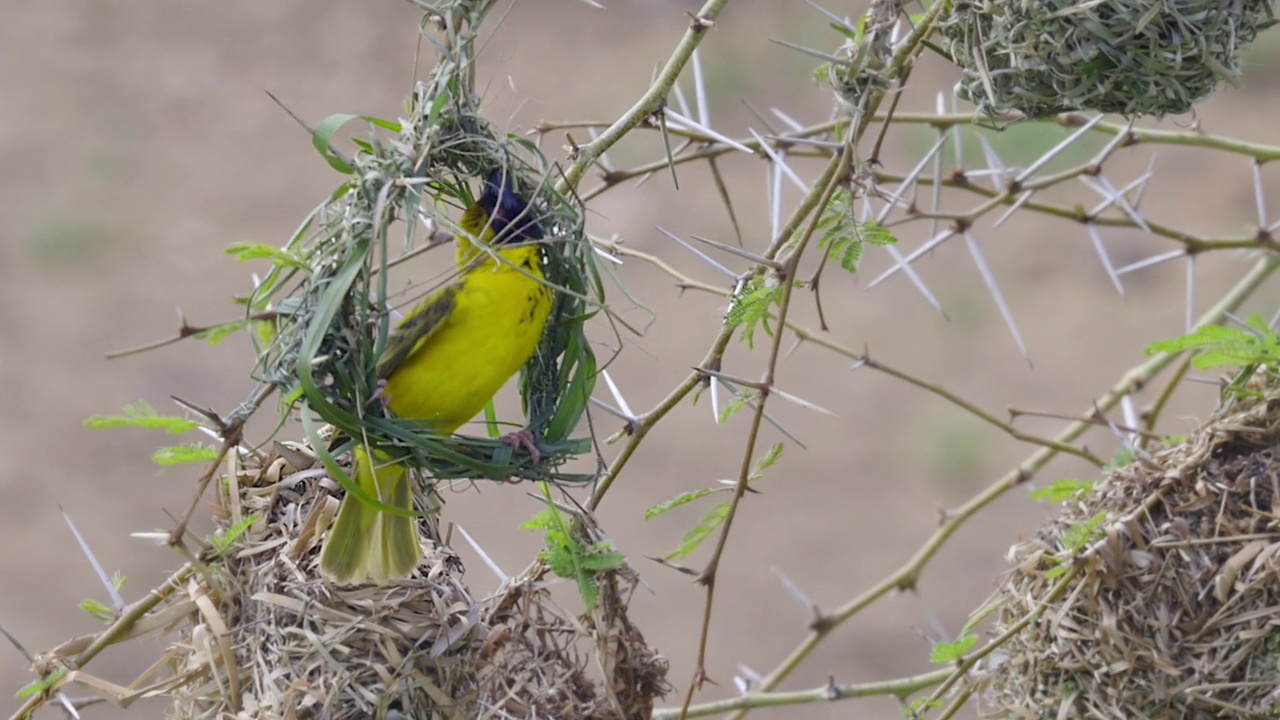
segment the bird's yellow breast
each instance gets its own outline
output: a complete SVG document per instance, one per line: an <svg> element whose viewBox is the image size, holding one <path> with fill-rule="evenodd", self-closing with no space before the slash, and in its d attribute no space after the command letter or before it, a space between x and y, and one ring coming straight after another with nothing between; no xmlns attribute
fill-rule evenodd
<svg viewBox="0 0 1280 720"><path fill-rule="evenodd" d="M390 408L401 417L431 421L436 431L449 434L477 415L498 391L533 355L543 334L552 306L552 291L543 281L540 250L534 245L500 251L505 262L490 260L468 271L460 278L452 310L442 324L388 376L386 388Z"/></svg>

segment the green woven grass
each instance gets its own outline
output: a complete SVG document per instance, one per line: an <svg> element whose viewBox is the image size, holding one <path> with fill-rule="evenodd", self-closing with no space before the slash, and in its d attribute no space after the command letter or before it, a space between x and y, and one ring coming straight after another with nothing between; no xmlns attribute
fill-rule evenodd
<svg viewBox="0 0 1280 720"><path fill-rule="evenodd" d="M1274 24L1273 0L982 0L953 0L954 8L941 25L948 53L964 71L956 95L977 105L982 112L995 115L1017 110L1032 118L1068 111L1091 110L1130 116L1160 116L1187 112L1195 103L1208 97L1223 81L1235 82L1239 75L1240 47L1253 41L1258 32Z"/></svg>

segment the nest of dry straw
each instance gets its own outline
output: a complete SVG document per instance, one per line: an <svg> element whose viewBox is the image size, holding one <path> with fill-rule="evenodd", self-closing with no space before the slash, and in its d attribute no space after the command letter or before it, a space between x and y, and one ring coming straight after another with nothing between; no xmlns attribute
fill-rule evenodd
<svg viewBox="0 0 1280 720"><path fill-rule="evenodd" d="M1000 590L997 632L1012 628L1043 606L1042 614L1001 648L997 664L986 679L985 698L995 715L1028 718L1081 717L1106 718L1234 718L1275 717L1280 706L1280 386L1274 375L1252 381L1245 394L1231 399L1188 440L1114 472L1029 541L1014 547L1010 554L1017 565ZM1079 552L1066 552L1074 537L1085 540Z"/></svg>
<svg viewBox="0 0 1280 720"><path fill-rule="evenodd" d="M228 540L219 559L152 613L171 615L173 606L185 607L167 661L166 686L174 700L171 715L178 718L397 718L465 720L493 718L558 718L570 720L648 718L655 699L666 692L666 660L649 648L626 614L635 579L629 571L605 573L600 576L601 601L592 616L574 617L557 606L541 582L544 571L538 565L485 600L474 597L466 586L461 562L429 527L426 559L412 579L389 586L336 587L319 579L319 544L337 509L336 488L305 445L292 445L222 480L217 520Z"/></svg>
<svg viewBox="0 0 1280 720"><path fill-rule="evenodd" d="M1183 113L1205 98L1224 80L1234 83L1239 74L1239 48L1253 41L1257 33L1275 23L1272 0L959 0L941 27L950 56L965 72L955 92L991 115L1019 109L1030 118L1080 109L1137 116Z"/></svg>

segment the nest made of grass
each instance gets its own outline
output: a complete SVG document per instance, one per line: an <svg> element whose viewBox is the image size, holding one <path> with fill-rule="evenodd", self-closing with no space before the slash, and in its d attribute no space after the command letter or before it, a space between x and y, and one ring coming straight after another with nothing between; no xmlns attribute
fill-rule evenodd
<svg viewBox="0 0 1280 720"><path fill-rule="evenodd" d="M1066 111L1092 110L1135 117L1184 113L1226 81L1235 83L1240 74L1240 49L1275 22L1272 0L959 0L940 25L948 54L964 70L956 95L977 105L982 112L996 116L1014 109L1034 118Z"/></svg>
<svg viewBox="0 0 1280 720"><path fill-rule="evenodd" d="M437 64L428 79L416 84L401 118L393 120L345 115L330 116L312 129L313 141L331 167L346 177L314 211L282 247L253 246L241 256L271 258L274 265L244 302L247 317L259 329L257 378L281 392L284 412L306 421L319 420L389 457L427 471L433 479L526 479L565 483L590 483L598 473L565 471L564 464L594 449L589 438L576 435L598 372L592 348L584 335L584 324L605 306L603 286L585 230L584 211L575 195L555 189L558 172L531 142L500 131L481 113L474 83L479 27L498 0L457 0L434 3L424 17L424 27L439 26ZM376 368L381 349L394 324L394 305L410 306L460 277L450 252L438 252L443 279L420 282L400 293L388 288L388 270L403 257L463 232L455 218L473 202L481 179L499 169L528 202L529 218L542 230L543 273L556 298L543 340L521 374L520 388L529 432L537 445L538 453L514 453L511 445L490 437L459 438L432 434L420 423L390 416L381 402ZM365 126L369 134L341 142L339 128Z"/></svg>
<svg viewBox="0 0 1280 720"><path fill-rule="evenodd" d="M986 709L994 716L1026 718L1263 718L1280 713L1280 388L1274 375L1261 370L1239 396L1234 392L1215 415L1185 441L1115 471L1029 540L1010 550L1015 566L998 593L997 634L1018 624L1047 601L1043 614L997 651L995 666L984 680ZM1088 550L1072 554L1063 547L1087 527ZM1054 598L1051 593L1068 567L1078 571Z"/></svg>
<svg viewBox="0 0 1280 720"><path fill-rule="evenodd" d="M217 522L225 542L220 555L152 614L161 616L176 607L186 610L173 624L177 634L166 658L163 684L173 701L170 716L184 720L207 718L397 718L465 720L532 718L591 720L648 718L655 700L667 692L666 660L649 646L627 615L628 602L637 582L633 572L625 570L600 574L601 601L593 614L575 617L553 602L540 567L507 582L493 597L475 598L464 581L465 571L457 555L440 541L435 522L428 522L424 539L426 559L410 579L387 586L338 587L322 580L318 570L319 547L337 510L339 491L305 444L289 442L261 462L253 460L222 481Z"/></svg>

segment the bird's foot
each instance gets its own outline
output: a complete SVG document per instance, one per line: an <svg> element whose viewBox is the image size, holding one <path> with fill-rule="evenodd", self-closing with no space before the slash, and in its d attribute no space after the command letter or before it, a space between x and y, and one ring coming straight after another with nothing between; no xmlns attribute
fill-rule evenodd
<svg viewBox="0 0 1280 720"><path fill-rule="evenodd" d="M533 460L535 464L539 463L541 459L541 452L538 448L533 434L527 429L521 429L521 430L509 433L498 439L509 444L510 444L514 452L518 448L522 447L526 450Z"/></svg>
<svg viewBox="0 0 1280 720"><path fill-rule="evenodd" d="M390 395L386 392L388 383L386 378L382 378L377 381L376 390L370 398L370 402L376 402L381 401L384 409L387 409L391 401Z"/></svg>

